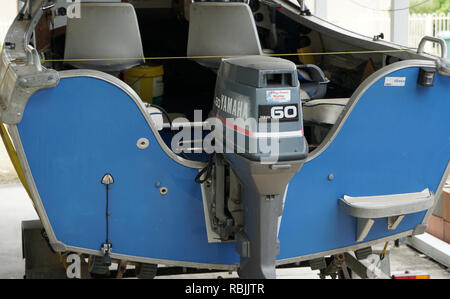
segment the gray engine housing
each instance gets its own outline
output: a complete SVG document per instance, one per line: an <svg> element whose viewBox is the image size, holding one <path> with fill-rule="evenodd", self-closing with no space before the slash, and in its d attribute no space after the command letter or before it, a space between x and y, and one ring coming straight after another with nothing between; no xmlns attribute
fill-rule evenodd
<svg viewBox="0 0 450 299"><path fill-rule="evenodd" d="M308 147L303 132L302 110L300 96L300 85L298 79L296 65L288 60L262 56L245 56L234 58L224 59L219 69L216 86L213 113L223 124L224 140L216 137L216 142L221 142L234 149L234 153L240 154L251 161L260 161L265 158L269 159L276 155L279 161L291 161L304 159L308 153ZM226 130L235 132L233 134L226 134ZM245 139L245 147L239 138ZM274 150L276 147L276 152L267 150Z"/></svg>

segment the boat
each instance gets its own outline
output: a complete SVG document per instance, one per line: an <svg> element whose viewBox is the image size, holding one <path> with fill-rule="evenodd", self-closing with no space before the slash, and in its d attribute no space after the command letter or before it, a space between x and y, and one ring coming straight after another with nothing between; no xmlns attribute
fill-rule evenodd
<svg viewBox="0 0 450 299"><path fill-rule="evenodd" d="M133 263L155 276L159 265L223 271L237 271L241 278L276 278L275 268L293 264L310 266L323 271L330 268L330 257L362 253L375 244L424 233L450 171L450 65L444 40L426 36L416 49L351 32L312 15L301 0L298 5L286 0L216 1L148 1L147 5L128 3L73 3L63 9L51 0L26 0L5 38L0 61L0 121L9 134L2 134L20 177L30 196L52 250L63 257L73 253L90 258L90 273L107 273L111 263ZM135 68L147 70L163 66L163 101L158 104L143 96L144 75L127 82L126 73ZM423 52L426 42L441 46L441 57ZM63 24L55 29L55 15Z"/></svg>

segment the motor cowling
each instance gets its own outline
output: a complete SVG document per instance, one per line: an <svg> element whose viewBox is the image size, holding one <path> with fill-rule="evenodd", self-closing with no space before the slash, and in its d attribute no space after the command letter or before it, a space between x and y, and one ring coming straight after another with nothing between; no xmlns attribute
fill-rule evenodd
<svg viewBox="0 0 450 299"><path fill-rule="evenodd" d="M227 151L241 155L252 161L292 161L304 159L308 153L307 141L304 137L299 84L296 65L290 61L278 58L259 56L249 56L234 58L224 59L219 69L216 86L213 113L222 124L224 134L216 138L216 142L222 142Z"/></svg>

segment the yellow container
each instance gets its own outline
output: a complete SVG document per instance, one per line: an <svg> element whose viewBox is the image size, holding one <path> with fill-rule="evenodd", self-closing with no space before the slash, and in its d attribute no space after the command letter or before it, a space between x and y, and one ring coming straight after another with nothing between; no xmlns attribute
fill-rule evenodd
<svg viewBox="0 0 450 299"><path fill-rule="evenodd" d="M153 66L149 65L142 65L131 68L130 70L124 72L124 79L127 84L134 89L144 102L145 102L161 105L163 98L164 85L163 80L164 70L162 65Z"/></svg>
<svg viewBox="0 0 450 299"><path fill-rule="evenodd" d="M315 60L313 55L300 55L298 56L301 63L306 64L315 64ZM297 53L300 54L305 54L312 53L312 47L310 46L308 46L303 48L297 49Z"/></svg>

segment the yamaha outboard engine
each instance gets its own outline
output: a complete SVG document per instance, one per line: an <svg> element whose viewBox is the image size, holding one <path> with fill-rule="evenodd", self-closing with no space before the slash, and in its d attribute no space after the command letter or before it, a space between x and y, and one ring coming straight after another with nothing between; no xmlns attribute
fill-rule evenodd
<svg viewBox="0 0 450 299"><path fill-rule="evenodd" d="M236 240L236 249L240 256L240 267L238 272L241 278L275 278L275 265L280 246L278 239L278 232L286 189L291 179L300 169L308 153L308 146L303 134L303 129L298 77L295 64L283 59L259 56L251 56L226 59L222 61L217 77L213 114L217 120L215 139L216 149L222 147L223 151L216 151L211 178L203 189L207 199L208 210L212 228L222 241Z"/></svg>

